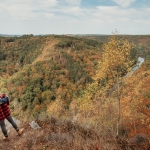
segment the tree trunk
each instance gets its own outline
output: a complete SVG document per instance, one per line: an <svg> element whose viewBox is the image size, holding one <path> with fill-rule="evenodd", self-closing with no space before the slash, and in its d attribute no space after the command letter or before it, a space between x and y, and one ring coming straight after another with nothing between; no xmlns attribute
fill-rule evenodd
<svg viewBox="0 0 150 150"><path fill-rule="evenodd" d="M117 137L119 134L119 130L120 116L120 90L119 81L118 72L117 74L117 92L118 106L118 112L117 125Z"/></svg>

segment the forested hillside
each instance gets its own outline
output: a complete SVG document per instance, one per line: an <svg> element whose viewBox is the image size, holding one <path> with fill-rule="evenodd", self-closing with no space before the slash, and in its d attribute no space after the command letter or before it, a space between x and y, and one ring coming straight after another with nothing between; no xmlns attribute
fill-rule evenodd
<svg viewBox="0 0 150 150"><path fill-rule="evenodd" d="M73 98L81 95L86 84L92 82L92 77L95 73L95 67L99 58L100 60L102 43L93 40L89 40L81 38L75 38L64 36L41 36L25 35L21 37L0 38L1 43L0 48L0 62L1 84L1 91L3 92L7 91L7 92L11 99L11 102L16 104L21 110L26 111L26 110L31 114L37 114L41 112L46 111L49 104L54 101L59 97L64 101L64 108L68 110L69 105ZM12 105L12 109L16 107L17 106ZM14 111L17 115L19 112Z"/></svg>
<svg viewBox="0 0 150 150"><path fill-rule="evenodd" d="M119 35L119 37L125 38L129 40L131 42L135 44L135 47L138 52L139 55L141 55L147 59L150 60L150 35ZM105 42L103 43L107 42L110 36L108 35L98 36L94 36L91 35L87 36L84 37L83 35L84 38L95 40L102 42Z"/></svg>
<svg viewBox="0 0 150 150"><path fill-rule="evenodd" d="M52 125L49 132L60 132L54 127L57 126L62 133L70 132L71 136L74 136L79 144L80 149L82 146L81 142L87 138L90 142L89 146L86 140L84 147L100 149L100 147L103 149L119 148L125 150L133 149L148 150L149 146L150 127L149 129L150 119L149 113L150 103L149 101L150 97L150 75L150 36L98 36L74 37L62 35L32 36L34 35L24 35L20 37L0 37L0 92L8 94L10 99L10 104L12 115L24 121L36 119L41 123L39 118L42 116L54 117L49 120ZM136 65L139 56L144 57L145 61L139 69L132 73L132 68ZM49 130L49 125L46 121L40 126L46 126L45 130ZM79 147L73 142L70 149ZM61 119L69 121L61 124ZM68 143L63 143L60 147L66 146ZM126 77L124 76L131 71L130 75ZM79 136L82 140L80 141L78 138ZM90 136L91 132L94 137Z"/></svg>
<svg viewBox="0 0 150 150"><path fill-rule="evenodd" d="M15 110L15 107L19 107L22 111L28 112L30 114L36 115L41 112L45 112L50 104L54 101L62 99L64 109L68 110L73 99L76 99L82 95L87 84L93 82L93 78L96 72L97 63L101 59L101 55L103 51L103 44L110 38L106 36L84 37L56 36L57 35L46 36L42 36L24 35L20 37L0 37L0 64L1 82L0 86L1 88L1 92L7 92L11 99L12 105L11 105L15 115L17 115L21 112ZM134 64L136 63L138 55L144 55L149 54L148 46L150 45L143 43L139 44L139 40L144 42L143 37L146 41L150 40L148 36L130 36L126 37L123 37L134 43L135 45L130 54ZM147 47L147 51L141 49L141 47Z"/></svg>
<svg viewBox="0 0 150 150"><path fill-rule="evenodd" d="M128 117L128 121L126 123L127 128L131 129L130 130L130 135L132 136L135 134L144 133L150 135L150 92L150 62L148 61L146 61L134 74L134 75L128 78L128 79L123 86L122 91L122 114L123 114L125 121ZM130 120L129 118L130 116Z"/></svg>

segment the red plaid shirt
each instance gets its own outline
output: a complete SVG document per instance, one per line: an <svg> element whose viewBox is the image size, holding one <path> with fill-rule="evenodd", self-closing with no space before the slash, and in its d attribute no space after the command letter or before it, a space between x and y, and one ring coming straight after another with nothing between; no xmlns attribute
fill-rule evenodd
<svg viewBox="0 0 150 150"><path fill-rule="evenodd" d="M10 116L10 110L8 104L9 106L9 101L6 102L0 105L0 120L3 120Z"/></svg>

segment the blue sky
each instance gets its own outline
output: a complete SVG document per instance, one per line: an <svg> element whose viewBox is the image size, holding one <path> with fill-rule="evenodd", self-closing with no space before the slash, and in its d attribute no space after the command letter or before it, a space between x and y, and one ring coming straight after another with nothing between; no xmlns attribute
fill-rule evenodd
<svg viewBox="0 0 150 150"><path fill-rule="evenodd" d="M150 34L150 0L0 0L0 34L110 34L117 29L120 34Z"/></svg>

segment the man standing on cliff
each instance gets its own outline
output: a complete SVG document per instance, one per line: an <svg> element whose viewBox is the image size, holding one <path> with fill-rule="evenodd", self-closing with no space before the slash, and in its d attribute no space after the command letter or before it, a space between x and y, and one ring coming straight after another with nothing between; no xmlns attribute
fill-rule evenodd
<svg viewBox="0 0 150 150"><path fill-rule="evenodd" d="M4 141L8 141L10 140L8 136L7 129L6 131L6 126L4 120L7 119L12 125L15 129L18 135L21 135L23 133L23 129L19 129L18 127L12 118L10 113L9 104L9 100L8 96L7 96L4 94L0 94L0 123L1 129L4 135L3 139Z"/></svg>

